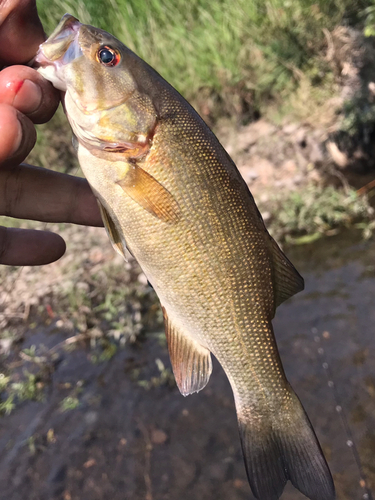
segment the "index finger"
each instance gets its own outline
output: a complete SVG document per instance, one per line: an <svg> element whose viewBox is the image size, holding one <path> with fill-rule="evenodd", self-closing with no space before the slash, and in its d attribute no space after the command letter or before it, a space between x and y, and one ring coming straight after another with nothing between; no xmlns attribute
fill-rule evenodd
<svg viewBox="0 0 375 500"><path fill-rule="evenodd" d="M50 222L63 222L97 226L103 225L97 203L87 181L84 179L25 164L18 166L0 169L0 214L12 217Z"/></svg>
<svg viewBox="0 0 375 500"><path fill-rule="evenodd" d="M35 0L9 0L0 2L0 66L12 64L20 64L29 62L35 55L39 46L45 40L45 34L40 20L38 16Z"/></svg>

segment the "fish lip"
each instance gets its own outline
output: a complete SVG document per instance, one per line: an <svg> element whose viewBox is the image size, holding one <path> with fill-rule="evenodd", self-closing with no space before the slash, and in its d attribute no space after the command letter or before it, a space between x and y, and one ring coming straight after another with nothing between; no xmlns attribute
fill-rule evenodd
<svg viewBox="0 0 375 500"><path fill-rule="evenodd" d="M46 41L41 44L37 53L32 62L32 64L35 69L43 68L52 64L64 65L70 62L74 59L82 54L81 50L78 44L78 35L80 28L83 25L75 17L69 14L65 14L52 34L48 37ZM72 44L75 42L74 48L72 50ZM58 54L57 56L54 56L54 52Z"/></svg>
<svg viewBox="0 0 375 500"><path fill-rule="evenodd" d="M67 86L64 74L64 67L71 62L83 55L79 42L79 35L82 24L74 17L69 14L65 14L57 27L47 40L41 44L33 62L33 66L42 76L48 80L58 89L62 91L67 91Z"/></svg>

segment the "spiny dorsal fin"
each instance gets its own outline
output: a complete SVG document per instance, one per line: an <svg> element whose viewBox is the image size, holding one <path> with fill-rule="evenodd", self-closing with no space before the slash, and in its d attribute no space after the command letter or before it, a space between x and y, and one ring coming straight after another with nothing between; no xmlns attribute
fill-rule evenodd
<svg viewBox="0 0 375 500"><path fill-rule="evenodd" d="M125 177L117 182L129 196L146 210L153 215L164 222L175 223L180 219L180 209L178 204L170 192L152 176L140 167L134 164L129 166Z"/></svg>
<svg viewBox="0 0 375 500"><path fill-rule="evenodd" d="M274 277L275 297L275 307L277 307L286 300L304 289L304 281L302 277L295 268L279 247L274 239L270 237L273 260Z"/></svg>
<svg viewBox="0 0 375 500"><path fill-rule="evenodd" d="M173 370L177 385L182 395L186 396L195 392L198 392L204 388L208 382L212 371L212 364L210 351L174 327L168 317L164 307L163 308L164 321L169 352Z"/></svg>
<svg viewBox="0 0 375 500"><path fill-rule="evenodd" d="M101 214L104 225L108 236L111 242L113 247L121 256L127 260L125 254L126 244L124 239L121 235L117 228L115 223L107 211L99 200L97 200Z"/></svg>

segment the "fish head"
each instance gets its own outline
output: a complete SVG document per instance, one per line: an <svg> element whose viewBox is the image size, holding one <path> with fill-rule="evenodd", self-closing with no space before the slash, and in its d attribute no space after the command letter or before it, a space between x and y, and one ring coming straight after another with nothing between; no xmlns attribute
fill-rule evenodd
<svg viewBox="0 0 375 500"><path fill-rule="evenodd" d="M102 152L139 156L143 154L149 146L157 120L157 113L150 97L140 87L133 75L134 69L137 64L137 58L129 49L113 36L103 30L81 23L73 16L66 14L50 37L41 45L35 59L35 64L39 72L58 89L65 92L64 99L65 110L74 132L80 144L98 155Z"/></svg>

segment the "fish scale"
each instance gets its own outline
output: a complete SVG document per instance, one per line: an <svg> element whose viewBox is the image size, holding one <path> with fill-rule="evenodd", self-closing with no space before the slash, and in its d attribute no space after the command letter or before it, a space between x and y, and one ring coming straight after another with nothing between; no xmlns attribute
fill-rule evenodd
<svg viewBox="0 0 375 500"><path fill-rule="evenodd" d="M285 377L274 336L271 322L277 306L303 288L303 280L268 233L251 194L233 162L210 130L189 104L150 67L110 34L81 23L67 14L49 39L41 46L36 59L40 72L58 88L65 91L65 110L77 139L79 162L97 198L108 234L116 251L125 256L125 245L131 251L157 293L163 309L169 352L177 384L183 396L199 391L207 384L212 370L211 353L215 355L228 377L234 394L242 446L249 483L256 498L263 500L278 500L288 479L311 500L333 500L335 494L331 475L311 425L296 395ZM101 60L103 46L106 58Z"/></svg>

